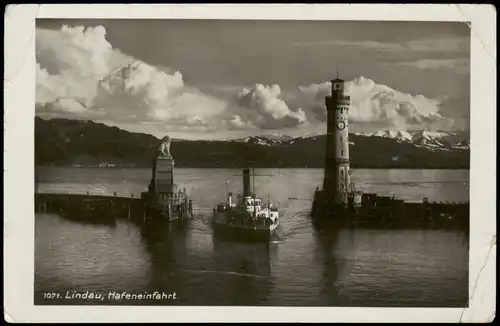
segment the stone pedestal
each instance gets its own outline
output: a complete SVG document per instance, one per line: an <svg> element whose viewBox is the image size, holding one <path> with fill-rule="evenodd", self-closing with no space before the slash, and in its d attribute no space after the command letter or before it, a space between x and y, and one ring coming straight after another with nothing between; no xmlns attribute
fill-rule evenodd
<svg viewBox="0 0 500 326"><path fill-rule="evenodd" d="M152 174L152 178L150 186L150 192L154 193L158 195L172 195L176 191L174 183L174 159L170 156L157 156L154 162Z"/></svg>
<svg viewBox="0 0 500 326"><path fill-rule="evenodd" d="M152 172L152 177L147 192L141 193L141 197L144 201L146 205L146 211L145 215L156 219L172 221L181 218L190 217L192 213L192 205L190 201L188 207L188 199L186 189L180 190L174 182L174 160L169 151L170 139L167 135L162 141L156 157L154 158Z"/></svg>

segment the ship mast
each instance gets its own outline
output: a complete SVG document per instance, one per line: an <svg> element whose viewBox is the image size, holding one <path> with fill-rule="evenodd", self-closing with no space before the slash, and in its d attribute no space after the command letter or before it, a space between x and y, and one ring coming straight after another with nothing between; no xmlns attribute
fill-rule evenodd
<svg viewBox="0 0 500 326"><path fill-rule="evenodd" d="M228 191L228 184L229 180L226 180L225 182L226 196L226 200L227 200L229 192Z"/></svg>
<svg viewBox="0 0 500 326"><path fill-rule="evenodd" d="M253 197L255 198L256 195L255 190L255 170L256 169L252 168L253 186Z"/></svg>
<svg viewBox="0 0 500 326"><path fill-rule="evenodd" d="M252 167L253 184L253 216L255 219L256 215L256 201L255 184L255 169L253 168Z"/></svg>

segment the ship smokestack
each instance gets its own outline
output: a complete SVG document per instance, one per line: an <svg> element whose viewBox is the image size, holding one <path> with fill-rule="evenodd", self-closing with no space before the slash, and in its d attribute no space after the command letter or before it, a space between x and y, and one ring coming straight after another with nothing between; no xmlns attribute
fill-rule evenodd
<svg viewBox="0 0 500 326"><path fill-rule="evenodd" d="M249 168L245 168L244 170L243 168L243 197L247 197L251 195L250 190L250 170Z"/></svg>

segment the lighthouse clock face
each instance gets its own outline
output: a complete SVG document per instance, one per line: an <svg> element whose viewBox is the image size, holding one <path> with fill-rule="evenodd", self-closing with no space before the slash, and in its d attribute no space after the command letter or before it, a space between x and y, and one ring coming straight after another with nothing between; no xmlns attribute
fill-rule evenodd
<svg viewBox="0 0 500 326"><path fill-rule="evenodd" d="M345 123L343 121L339 121L337 124L337 128L340 130L343 130L345 127Z"/></svg>

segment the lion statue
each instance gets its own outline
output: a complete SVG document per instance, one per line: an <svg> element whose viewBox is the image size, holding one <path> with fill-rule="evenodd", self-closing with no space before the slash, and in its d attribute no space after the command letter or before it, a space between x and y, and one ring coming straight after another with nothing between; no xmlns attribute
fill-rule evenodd
<svg viewBox="0 0 500 326"><path fill-rule="evenodd" d="M158 151L158 154L161 156L165 156L169 157L171 156L170 151L171 139L168 135L162 138Z"/></svg>

